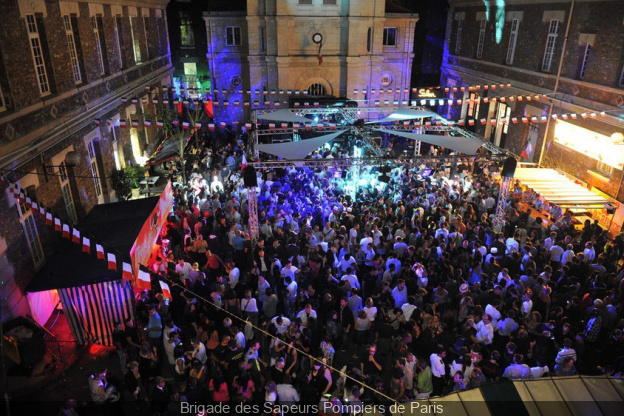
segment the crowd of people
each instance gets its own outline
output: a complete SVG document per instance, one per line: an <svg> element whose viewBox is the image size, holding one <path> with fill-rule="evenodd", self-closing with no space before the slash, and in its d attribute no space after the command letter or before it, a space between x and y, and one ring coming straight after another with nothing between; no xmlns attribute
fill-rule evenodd
<svg viewBox="0 0 624 416"><path fill-rule="evenodd" d="M136 303L136 321L116 322L115 340L125 377L115 389L108 388L105 374L96 374L91 381L93 401L101 403L117 399L128 412L178 414L182 403L375 403L410 401L434 397L500 380L595 373L619 378L624 370L623 306L624 300L624 237L610 239L598 223L586 223L583 231L575 231L570 215L551 206L547 221L543 199L516 186L506 207L505 226L498 234L492 225L499 189L496 170L484 160L460 159L453 166L429 165L435 173L423 178L423 166L393 167L388 183L376 180L376 172L368 167L366 183L347 193L349 178L330 162L342 149L328 148L315 152L314 157L327 159L327 167L258 170L258 199L259 238L252 242L248 225L248 192L241 175L241 158L248 140L244 134L225 143L205 137L196 142L185 161L173 161L167 167L174 182L175 207L165 226L151 265L153 291L141 293ZM172 301L159 292L158 278L170 282ZM177 179L182 163L187 163L188 181ZM529 208L520 209L521 198Z"/></svg>

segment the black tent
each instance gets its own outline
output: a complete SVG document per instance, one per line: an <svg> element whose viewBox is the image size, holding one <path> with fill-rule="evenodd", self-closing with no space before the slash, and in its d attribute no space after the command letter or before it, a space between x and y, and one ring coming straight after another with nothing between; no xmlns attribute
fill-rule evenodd
<svg viewBox="0 0 624 416"><path fill-rule="evenodd" d="M112 346L112 322L121 321L133 316L132 309L133 290L127 281L122 279L122 262L130 259L130 251L142 227L158 203L159 196L96 206L75 228L91 241L90 253L82 252L83 243L77 244L59 236L55 251L37 273L26 288L26 292L38 292L50 290L57 290L71 329L78 343L93 342ZM102 245L106 253L116 254L117 262L117 270L110 270L106 259L97 259L96 244Z"/></svg>

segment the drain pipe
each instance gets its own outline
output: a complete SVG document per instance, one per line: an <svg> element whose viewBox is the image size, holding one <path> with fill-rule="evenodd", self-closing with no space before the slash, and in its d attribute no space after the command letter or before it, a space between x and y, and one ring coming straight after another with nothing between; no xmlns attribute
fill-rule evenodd
<svg viewBox="0 0 624 416"><path fill-rule="evenodd" d="M572 0L569 13L563 45L557 75L550 107L549 109L546 127L542 144L539 158L538 165L541 166L543 161L544 153L552 116L553 112L554 104L555 97L558 91L562 69L570 30L573 13L574 10L575 0Z"/></svg>

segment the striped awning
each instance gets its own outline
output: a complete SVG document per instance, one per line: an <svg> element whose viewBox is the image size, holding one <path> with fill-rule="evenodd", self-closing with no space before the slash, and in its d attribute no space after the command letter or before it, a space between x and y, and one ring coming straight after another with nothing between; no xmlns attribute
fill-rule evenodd
<svg viewBox="0 0 624 416"><path fill-rule="evenodd" d="M597 194L577 183L573 180L553 169L535 168L517 168L515 172L514 178L526 186L542 196L551 203L563 208L577 208L581 207L588 208L600 209L611 202L609 199Z"/></svg>

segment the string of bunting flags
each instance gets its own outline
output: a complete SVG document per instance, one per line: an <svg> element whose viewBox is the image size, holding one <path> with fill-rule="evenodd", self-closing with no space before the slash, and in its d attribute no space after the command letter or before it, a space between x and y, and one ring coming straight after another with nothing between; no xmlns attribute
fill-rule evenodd
<svg viewBox="0 0 624 416"><path fill-rule="evenodd" d="M108 269L117 272L121 263L122 278L130 281L134 281L138 288L149 289L152 287L140 287L140 285L145 285L145 281L140 283L138 279L135 281L131 264L127 262L118 260L116 254L111 252L106 252L103 245L93 241L85 235L82 235L79 229L61 221L61 219L55 216L41 204L34 201L16 184L9 184L9 193L18 201L31 211L34 216L43 220L44 224L49 227L55 232L61 233L62 238L69 240L73 243L81 246L81 251L90 255L95 247L96 259L106 261Z"/></svg>

